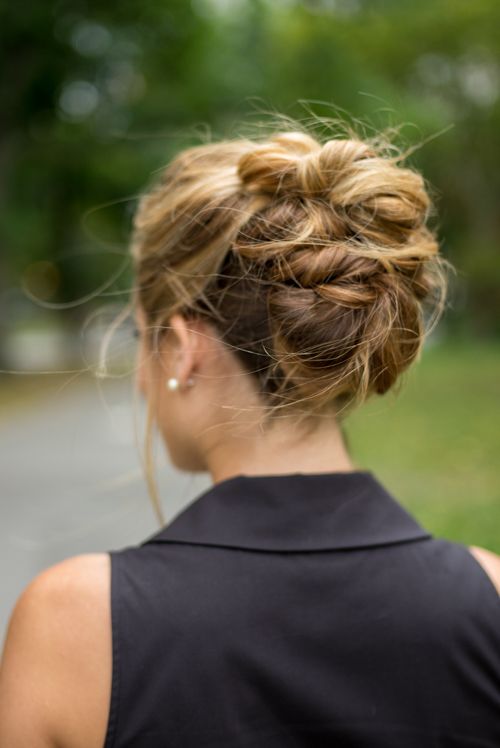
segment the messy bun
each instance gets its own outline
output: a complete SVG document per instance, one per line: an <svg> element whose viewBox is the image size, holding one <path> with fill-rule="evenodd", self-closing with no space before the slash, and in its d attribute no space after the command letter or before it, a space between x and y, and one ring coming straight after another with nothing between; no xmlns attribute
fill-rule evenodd
<svg viewBox="0 0 500 748"><path fill-rule="evenodd" d="M253 377L271 411L286 408L311 413L332 411L341 417L372 394L385 394L420 353L424 341L445 308L448 262L440 256L437 237L427 224L433 207L421 174L401 165L402 153L381 138L338 137L321 140L298 128L257 140L243 138L195 146L181 152L164 171L158 185L142 199L136 215L133 247L139 288L139 299L152 329L165 327L174 311L202 316L210 321Z"/></svg>

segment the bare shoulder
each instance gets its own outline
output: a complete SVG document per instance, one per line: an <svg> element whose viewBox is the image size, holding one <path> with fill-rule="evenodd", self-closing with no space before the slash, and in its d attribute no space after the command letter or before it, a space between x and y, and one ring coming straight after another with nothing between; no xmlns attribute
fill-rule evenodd
<svg viewBox="0 0 500 748"><path fill-rule="evenodd" d="M491 579L500 596L500 556L489 550L481 547L473 546L468 546L468 548L477 560L483 567L488 575Z"/></svg>
<svg viewBox="0 0 500 748"><path fill-rule="evenodd" d="M110 592L111 569L109 553L88 553L68 558L42 571L24 589L17 601L10 618L5 641L0 673L0 744L13 746L30 745L42 748L55 744L63 744L71 748L102 746L106 729L112 676L112 654Z"/></svg>
<svg viewBox="0 0 500 748"><path fill-rule="evenodd" d="M110 571L110 558L108 553L89 553L70 557L49 567L38 574L25 588L19 599L22 600L27 597L50 595L62 596L63 601L79 602L82 594L87 595L98 596L109 589Z"/></svg>

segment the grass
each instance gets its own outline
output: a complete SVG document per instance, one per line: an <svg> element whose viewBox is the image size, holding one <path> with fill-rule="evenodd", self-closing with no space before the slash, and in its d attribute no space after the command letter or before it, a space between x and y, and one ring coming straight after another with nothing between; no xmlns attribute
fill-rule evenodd
<svg viewBox="0 0 500 748"><path fill-rule="evenodd" d="M79 374L51 372L43 376L35 372L23 374L5 374L0 376L0 419L6 416L12 416L36 404L45 397L59 391L70 385L74 387L74 381L83 382L84 387L91 378L91 374L86 372Z"/></svg>
<svg viewBox="0 0 500 748"><path fill-rule="evenodd" d="M466 341L441 343L425 349L421 359L405 375L400 393L374 398L349 417L345 426L353 459L361 466L372 470L400 502L434 535L469 545L480 545L500 554L500 480L499 475L500 431L498 419L500 414L500 343Z"/></svg>

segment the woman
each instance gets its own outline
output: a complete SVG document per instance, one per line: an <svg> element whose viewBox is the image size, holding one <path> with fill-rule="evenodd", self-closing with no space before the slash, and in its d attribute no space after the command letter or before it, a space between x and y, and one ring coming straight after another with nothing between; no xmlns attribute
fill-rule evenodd
<svg viewBox="0 0 500 748"><path fill-rule="evenodd" d="M343 436L342 419L371 395L388 392L421 352L425 336L445 307L446 265L427 221L432 207L422 178L379 138L334 137L321 141L299 127L257 140L243 138L191 147L174 158L138 208L132 249L137 279L134 308L140 340L137 385L148 402L149 426L156 422L174 465L185 471L208 471L214 483L171 522L141 544L106 553L75 556L40 573L22 593L12 614L1 668L0 745L6 748L121 748L265 746L500 746L500 557L487 550L433 537L407 512L370 471L360 470L352 461Z"/></svg>

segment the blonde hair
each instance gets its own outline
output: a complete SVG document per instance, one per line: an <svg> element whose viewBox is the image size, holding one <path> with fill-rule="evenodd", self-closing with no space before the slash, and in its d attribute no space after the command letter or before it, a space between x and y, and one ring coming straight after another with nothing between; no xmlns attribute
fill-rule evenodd
<svg viewBox="0 0 500 748"><path fill-rule="evenodd" d="M147 321L147 344L154 352L174 313L207 319L257 383L270 418L282 412L306 417L333 413L340 419L373 394L385 394L421 352L426 336L431 332L445 308L449 262L440 255L436 233L427 225L434 208L421 173L399 164L406 156L383 135L360 137L350 127L339 136L320 138L297 123L260 138L241 137L202 144L182 150L164 169L155 185L141 199L135 216L132 249L138 299ZM147 446L147 482L154 502L159 510L157 490L150 471L151 455ZM149 411L148 431L154 416Z"/></svg>

